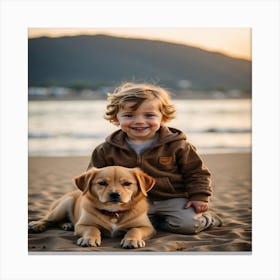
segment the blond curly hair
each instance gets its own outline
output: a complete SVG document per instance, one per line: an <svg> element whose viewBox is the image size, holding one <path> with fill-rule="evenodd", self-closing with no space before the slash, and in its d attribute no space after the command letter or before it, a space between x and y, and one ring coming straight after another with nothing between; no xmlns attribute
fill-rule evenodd
<svg viewBox="0 0 280 280"><path fill-rule="evenodd" d="M108 93L108 102L104 117L107 120L113 123L115 120L120 108L122 108L126 102L136 102L131 108L132 110L136 110L144 101L157 99L159 101L160 107L159 109L163 116L163 119L167 122L175 118L176 110L173 104L171 104L170 96L169 92L161 87L149 84L143 83L139 83L125 82L115 89L113 93Z"/></svg>

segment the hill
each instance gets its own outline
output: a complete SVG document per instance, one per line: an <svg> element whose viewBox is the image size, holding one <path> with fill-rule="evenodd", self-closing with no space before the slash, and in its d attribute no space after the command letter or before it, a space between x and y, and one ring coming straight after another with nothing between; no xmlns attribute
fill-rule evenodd
<svg viewBox="0 0 280 280"><path fill-rule="evenodd" d="M93 87L100 85L115 85L122 81L132 80L154 82L171 87L177 87L181 81L186 81L183 85L191 86L192 89L227 89L251 90L251 61L229 57L219 53L211 52L205 50L184 45L152 40L120 38L102 35L89 36L83 35L79 36L54 38L43 37L28 39L28 72L29 86L40 86L44 85L69 86L79 85Z"/></svg>

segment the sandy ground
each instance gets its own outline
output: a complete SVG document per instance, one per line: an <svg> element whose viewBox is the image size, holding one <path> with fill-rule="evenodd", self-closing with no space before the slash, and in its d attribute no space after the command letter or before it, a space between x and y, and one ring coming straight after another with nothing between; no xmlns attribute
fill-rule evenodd
<svg viewBox="0 0 280 280"><path fill-rule="evenodd" d="M252 246L251 242L252 238L252 203L251 194L252 190L251 181L251 154L247 153L239 154L226 154L204 155L202 156L213 175L214 189L214 194L211 200L210 207L224 219L224 225L221 227L212 228L194 235L183 235L170 233L159 231L156 236L146 242L145 248L131 250L119 248L120 238L103 238L101 247L95 248L84 248L80 247L75 244L77 237L73 236L73 231L64 231L58 228L53 228L39 234L29 233L28 242L29 252L74 252L78 253L85 252L138 252L220 252L227 253L236 252L251 253ZM31 157L29 160L29 171L28 180L29 186L28 197L29 221L39 219L48 208L52 202L63 194L75 188L72 178L85 171L89 161L89 157Z"/></svg>

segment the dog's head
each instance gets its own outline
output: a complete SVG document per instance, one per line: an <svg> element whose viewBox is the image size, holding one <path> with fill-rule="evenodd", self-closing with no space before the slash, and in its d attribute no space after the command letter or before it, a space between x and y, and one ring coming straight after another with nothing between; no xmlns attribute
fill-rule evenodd
<svg viewBox="0 0 280 280"><path fill-rule="evenodd" d="M155 179L151 177L142 171L138 168L127 168L119 166L110 166L102 168L97 168L93 167L86 172L79 176L74 179L76 185L85 195L88 191L93 197L96 197L101 203L114 204L120 204L127 203L131 201L140 193L147 197L147 192L153 187L155 183Z"/></svg>

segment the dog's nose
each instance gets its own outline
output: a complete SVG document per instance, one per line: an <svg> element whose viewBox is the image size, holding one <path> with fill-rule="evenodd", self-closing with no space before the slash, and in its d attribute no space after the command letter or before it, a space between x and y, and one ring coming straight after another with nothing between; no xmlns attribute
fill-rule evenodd
<svg viewBox="0 0 280 280"><path fill-rule="evenodd" d="M119 202L120 200L120 194L117 192L113 192L109 194L110 200L112 202Z"/></svg>

